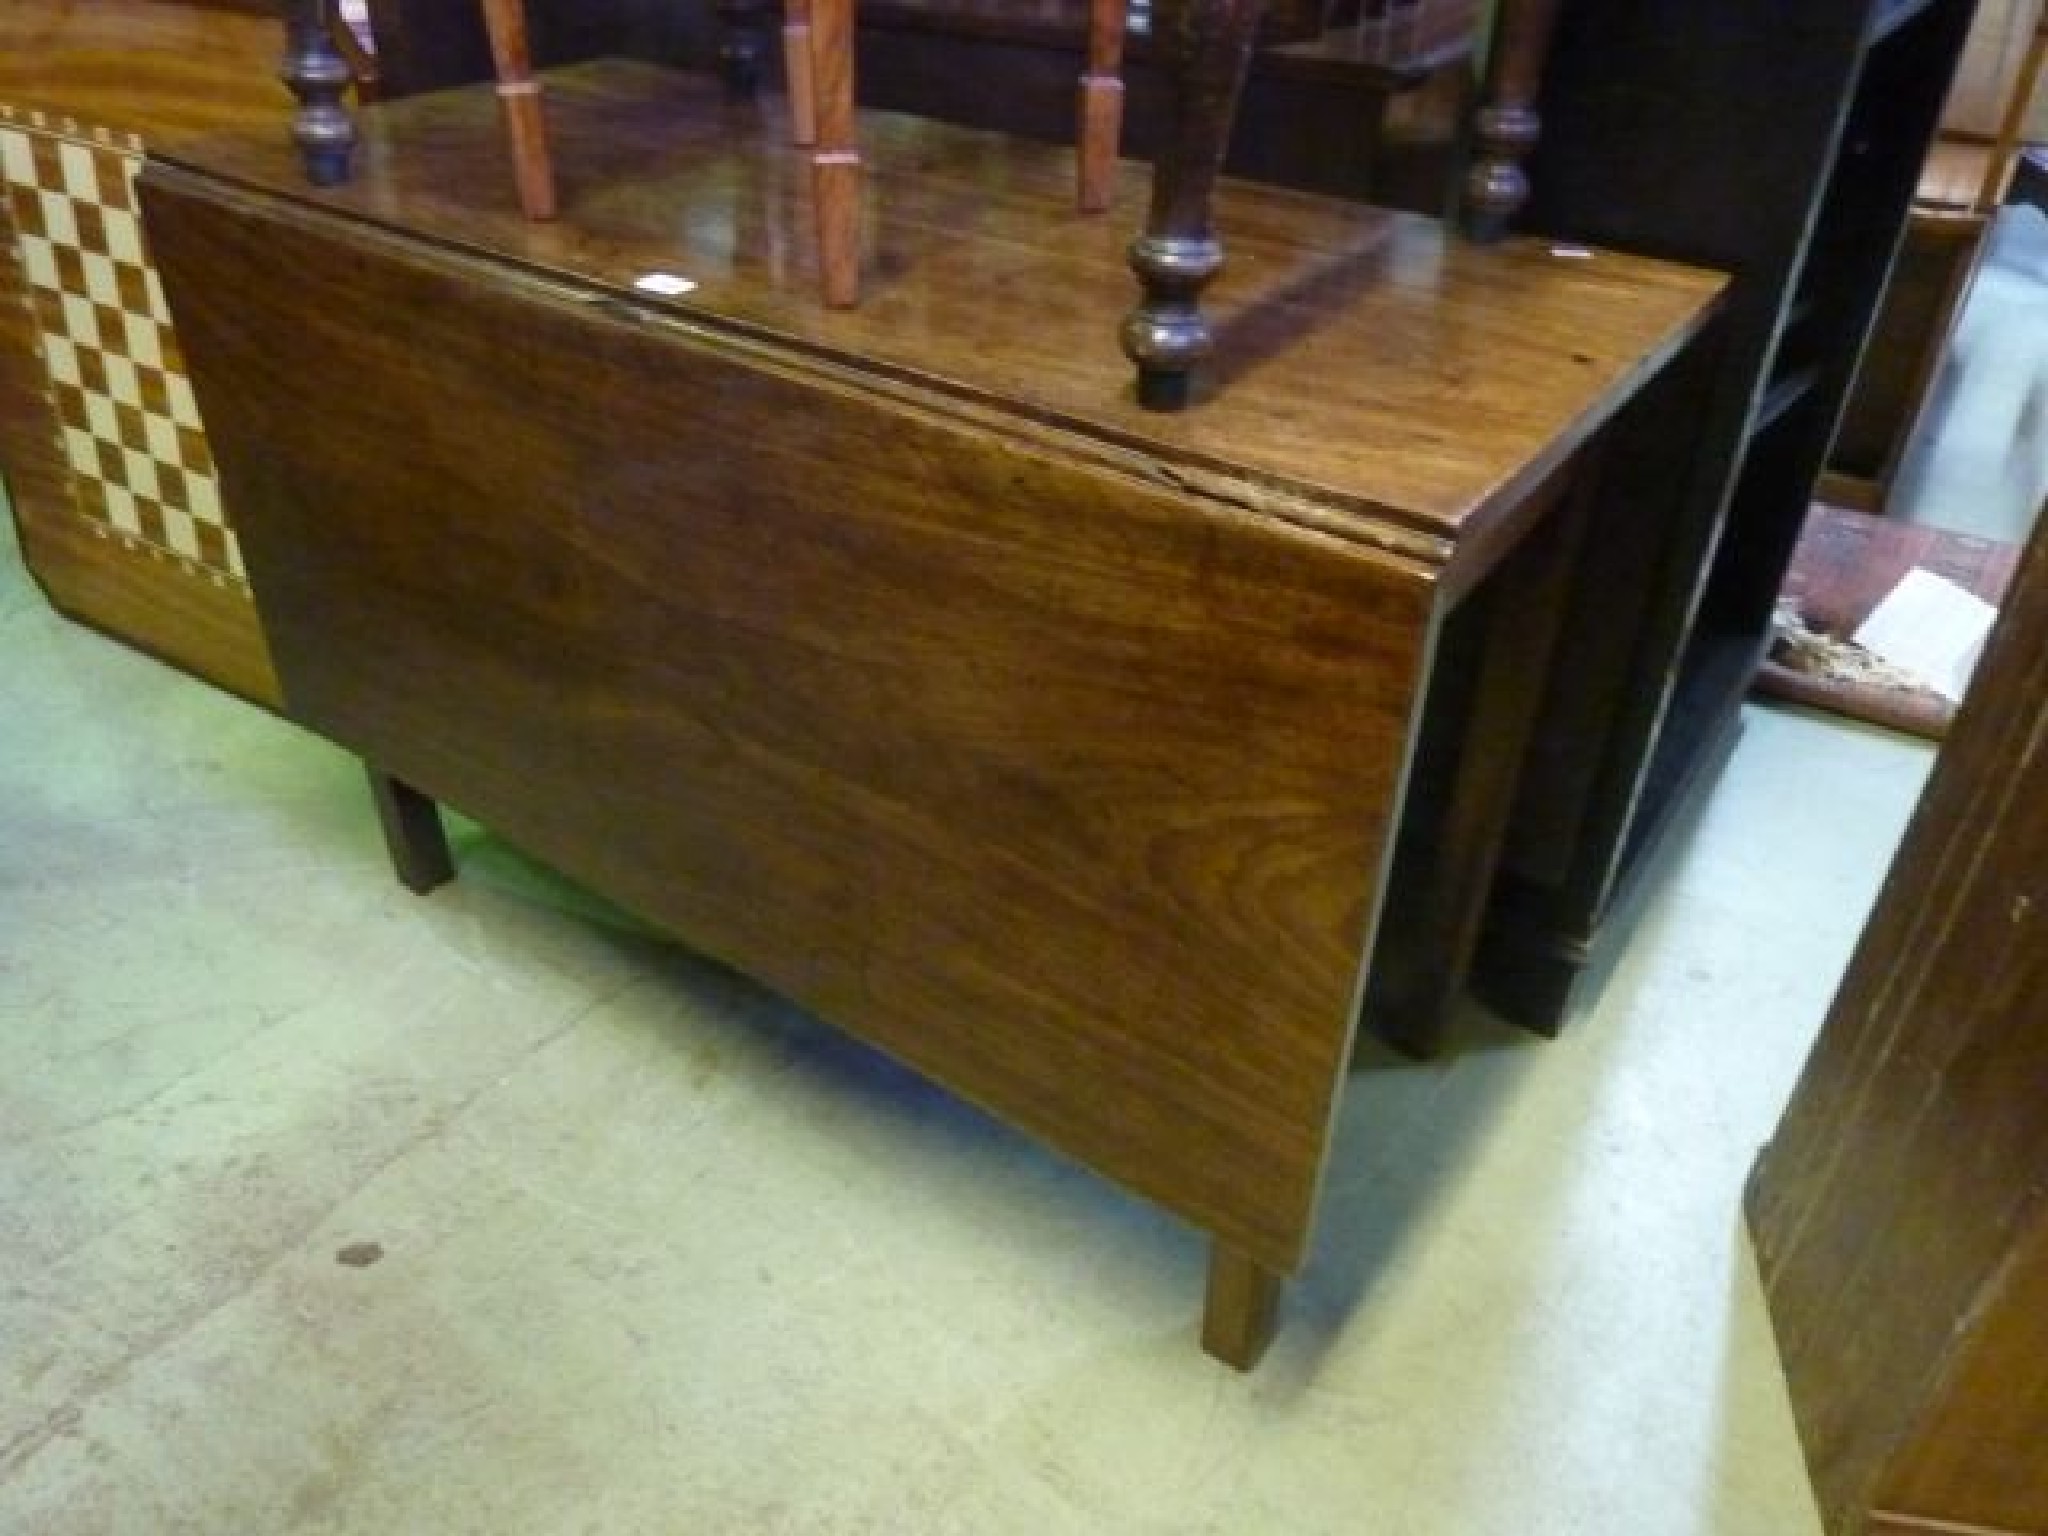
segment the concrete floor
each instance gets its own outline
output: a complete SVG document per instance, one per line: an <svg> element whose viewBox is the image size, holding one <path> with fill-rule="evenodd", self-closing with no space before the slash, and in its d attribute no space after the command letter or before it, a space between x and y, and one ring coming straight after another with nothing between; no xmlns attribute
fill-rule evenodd
<svg viewBox="0 0 2048 1536"><path fill-rule="evenodd" d="M54 617L0 544L0 1531L30 1536L185 1533L1145 1532L1799 1536L1818 1530L1737 1206L1746 1170L1777 1117L1930 760L1923 745L1762 707L1597 1007L1548 1044L1471 1016L1450 1059L1428 1067L1370 1054L1351 1086L1319 1247L1265 1367L1241 1378L1200 1355L1193 1333L1204 1256L1197 1237L721 971L657 942L471 829L461 835L462 880L425 901L392 883L354 764L332 748Z"/></svg>
<svg viewBox="0 0 2048 1536"><path fill-rule="evenodd" d="M2029 205L2003 207L1989 233L1973 288L1960 316L1924 416L1903 459L1887 511L1903 520L2007 542L2023 543L2048 492L2048 215Z"/></svg>

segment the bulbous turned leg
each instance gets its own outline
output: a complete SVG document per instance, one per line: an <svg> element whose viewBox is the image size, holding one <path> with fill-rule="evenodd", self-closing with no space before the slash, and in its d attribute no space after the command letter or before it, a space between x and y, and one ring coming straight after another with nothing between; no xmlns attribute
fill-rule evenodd
<svg viewBox="0 0 2048 1536"><path fill-rule="evenodd" d="M1541 124L1536 105L1558 13L1559 0L1503 0L1496 19L1496 34L1489 55L1485 96L1474 122L1474 156L1467 174L1463 202L1463 224L1468 237L1484 243L1502 239L1531 193L1525 165L1540 139Z"/></svg>
<svg viewBox="0 0 2048 1536"><path fill-rule="evenodd" d="M1121 337L1124 352L1138 365L1137 393L1140 404L1152 410L1179 410L1189 403L1194 368L1211 352L1213 341L1210 327L1199 306L1199 294L1224 264L1221 245L1213 234L1185 237L1147 234L1134 241L1127 257L1144 290L1144 301L1124 319Z"/></svg>
<svg viewBox="0 0 2048 1536"><path fill-rule="evenodd" d="M332 0L288 0L286 7L286 50L280 76L299 104L292 129L308 181L320 187L346 182L358 135L342 100L352 81L351 72L330 31Z"/></svg>
<svg viewBox="0 0 2048 1536"><path fill-rule="evenodd" d="M1138 366L1137 397L1148 409L1175 410L1190 400L1193 369L1212 348L1211 332L1198 304L1202 290L1223 265L1223 252L1213 228L1212 203L1261 9L1261 0L1157 0L1153 7L1153 48L1164 87L1164 126L1145 230L1130 249L1129 260L1143 290L1142 301L1123 323L1123 350Z"/></svg>

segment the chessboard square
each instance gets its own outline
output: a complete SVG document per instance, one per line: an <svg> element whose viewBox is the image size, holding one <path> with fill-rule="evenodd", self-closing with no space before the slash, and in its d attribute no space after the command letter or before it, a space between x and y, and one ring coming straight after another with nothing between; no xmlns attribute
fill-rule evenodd
<svg viewBox="0 0 2048 1536"><path fill-rule="evenodd" d="M0 129L0 177L16 186L29 187L35 186L35 165L28 135L19 129Z"/></svg>
<svg viewBox="0 0 2048 1536"><path fill-rule="evenodd" d="M96 438L107 444L119 443L119 427L113 402L103 395L95 393L85 395L86 424Z"/></svg>
<svg viewBox="0 0 2048 1536"><path fill-rule="evenodd" d="M222 530L225 538L227 559L225 563L229 574L238 580L246 581L247 574L240 548L238 536L233 529L222 525Z"/></svg>
<svg viewBox="0 0 2048 1536"><path fill-rule="evenodd" d="M159 497L169 507L186 512L191 510L192 502L189 486L192 476L173 462L159 463Z"/></svg>
<svg viewBox="0 0 2048 1536"><path fill-rule="evenodd" d="M141 409L137 406L116 402L114 408L119 443L125 448L139 453L146 452L148 443L145 420Z"/></svg>
<svg viewBox="0 0 2048 1536"><path fill-rule="evenodd" d="M61 423L65 426L91 435L91 427L88 412L88 397L80 386L52 381L51 395Z"/></svg>
<svg viewBox="0 0 2048 1536"><path fill-rule="evenodd" d="M60 286L55 248L45 237L22 234L18 242L25 277L30 285L43 290L54 290Z"/></svg>
<svg viewBox="0 0 2048 1536"><path fill-rule="evenodd" d="M116 443L96 437L94 450L96 463L92 478L110 486L119 484L125 472L125 464L121 450Z"/></svg>
<svg viewBox="0 0 2048 1536"><path fill-rule="evenodd" d="M153 501L130 497L135 525L133 531L150 544L162 549L167 541L163 509Z"/></svg>
<svg viewBox="0 0 2048 1536"><path fill-rule="evenodd" d="M30 184L39 188L55 189L61 186L61 165L58 142L46 134L34 134L29 138L34 170ZM42 127L44 122L43 114L35 114L31 119L35 126Z"/></svg>
<svg viewBox="0 0 2048 1536"><path fill-rule="evenodd" d="M231 568L228 544L228 531L222 525L199 522L188 519L198 548L197 558L208 567L224 571Z"/></svg>
<svg viewBox="0 0 2048 1536"><path fill-rule="evenodd" d="M86 390L97 394L111 397L110 383L107 372L108 356L98 349L88 348L78 353L80 384Z"/></svg>
<svg viewBox="0 0 2048 1536"><path fill-rule="evenodd" d="M151 317L149 292L146 268L118 261L115 266L121 308L131 322Z"/></svg>
<svg viewBox="0 0 2048 1536"><path fill-rule="evenodd" d="M69 294L84 294L87 287L87 280L84 256L77 248L69 246L53 246L57 275L56 287L62 292Z"/></svg>
<svg viewBox="0 0 2048 1536"><path fill-rule="evenodd" d="M125 334L125 317L115 305L95 302L93 306L96 331L102 339L102 345L110 351L118 352L120 342Z"/></svg>
<svg viewBox="0 0 2048 1536"><path fill-rule="evenodd" d="M179 439L176 427L168 418L152 413L146 417L145 424L149 453L161 463L176 464L180 463Z"/></svg>
<svg viewBox="0 0 2048 1536"><path fill-rule="evenodd" d="M167 373L170 410L171 417L179 426L199 430L203 429L203 424L189 380L182 373Z"/></svg>
<svg viewBox="0 0 2048 1536"><path fill-rule="evenodd" d="M81 428L66 424L63 429L63 438L68 462L76 475L88 481L96 479L99 473L98 444L90 432Z"/></svg>
<svg viewBox="0 0 2048 1536"><path fill-rule="evenodd" d="M79 230L81 250L104 254L107 248L107 238L103 213L97 205L86 203L74 204L74 215Z"/></svg>
<svg viewBox="0 0 2048 1536"><path fill-rule="evenodd" d="M161 329L158 323L146 314L128 312L123 315L123 330L127 345L126 353L137 364L150 369L162 369L164 363L160 342Z"/></svg>
<svg viewBox="0 0 2048 1536"><path fill-rule="evenodd" d="M101 337L97 323L95 306L77 293L65 293L62 297L63 332L82 346L102 347L108 344Z"/></svg>
<svg viewBox="0 0 2048 1536"><path fill-rule="evenodd" d="M39 331L43 334L68 334L68 321L64 303L65 295L55 286L45 288L39 287L31 290L32 306Z"/></svg>
<svg viewBox="0 0 2048 1536"><path fill-rule="evenodd" d="M184 513L160 504L154 510L161 524L163 542L175 552L189 559L199 559L203 553L193 519Z"/></svg>
<svg viewBox="0 0 2048 1536"><path fill-rule="evenodd" d="M132 535L139 535L143 532L138 507L133 497L119 484L107 483L100 488L106 517L115 528Z"/></svg>
<svg viewBox="0 0 2048 1536"><path fill-rule="evenodd" d="M122 299L114 262L88 244L82 248L80 257L83 279L82 287L87 296L99 305L118 310L122 307Z"/></svg>
<svg viewBox="0 0 2048 1536"><path fill-rule="evenodd" d="M10 185L9 209L18 232L26 236L47 239L49 235L44 223L41 198L31 183Z"/></svg>
<svg viewBox="0 0 2048 1536"><path fill-rule="evenodd" d="M107 211L133 211L136 205L133 193L133 184L142 162L139 139L132 151L112 150L104 151L101 179L102 196L101 205Z"/></svg>
<svg viewBox="0 0 2048 1536"><path fill-rule="evenodd" d="M194 517L206 521L225 524L225 520L219 500L217 482L213 476L192 474L187 476L187 489L191 512Z"/></svg>
<svg viewBox="0 0 2048 1536"><path fill-rule="evenodd" d="M153 266L145 266L145 281L148 292L148 313L160 324L168 328L172 322L169 306L158 274Z"/></svg>
<svg viewBox="0 0 2048 1536"><path fill-rule="evenodd" d="M70 200L60 193L48 191L38 191L37 198L41 212L41 229L59 246L77 246L78 232Z"/></svg>
<svg viewBox="0 0 2048 1536"><path fill-rule="evenodd" d="M82 383L78 351L68 339L59 335L47 334L42 337L47 370L54 384L75 387Z"/></svg>
<svg viewBox="0 0 2048 1536"><path fill-rule="evenodd" d="M117 353L107 353L104 358L104 370L106 377L106 391L116 403L141 408L144 402L136 367L130 360Z"/></svg>
<svg viewBox="0 0 2048 1536"><path fill-rule="evenodd" d="M170 420L169 379L163 370L137 364L136 368L140 387L140 401L142 408L150 417L162 419L166 425L175 429L175 423Z"/></svg>
<svg viewBox="0 0 2048 1536"><path fill-rule="evenodd" d="M100 190L94 153L85 145L67 142L59 145L59 157L63 179L62 188L72 197L82 202L95 203L100 202Z"/></svg>
<svg viewBox="0 0 2048 1536"><path fill-rule="evenodd" d="M157 462L146 453L130 449L123 452L124 468L123 482L136 495L154 500L161 500Z"/></svg>
<svg viewBox="0 0 2048 1536"><path fill-rule="evenodd" d="M148 265L138 214L124 208L101 207L100 213L103 241L102 248L109 257L122 264L139 268Z"/></svg>
<svg viewBox="0 0 2048 1536"><path fill-rule="evenodd" d="M177 461L185 468L196 473L210 476L215 472L209 445L203 431L181 427L179 434L180 450Z"/></svg>

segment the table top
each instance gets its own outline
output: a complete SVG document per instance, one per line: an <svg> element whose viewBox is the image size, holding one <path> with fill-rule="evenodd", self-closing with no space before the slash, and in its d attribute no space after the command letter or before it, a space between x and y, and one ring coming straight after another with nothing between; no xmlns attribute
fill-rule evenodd
<svg viewBox="0 0 2048 1536"><path fill-rule="evenodd" d="M1138 291L1123 258L1143 211L1148 170L1127 162L1113 212L1088 218L1072 210L1072 156L1064 149L894 114L862 113L868 219L863 301L856 311L828 311L819 299L805 154L789 145L777 102L734 107L711 79L616 60L550 73L547 100L563 206L558 222L532 225L518 216L493 94L481 86L371 108L353 181L333 190L306 186L284 131L240 132L180 145L165 158L205 174L524 268L551 280L925 390L1125 457L1138 472L1447 565L1499 524L1704 324L1725 280L1679 265L1522 239L1478 249L1425 218L1266 187L1225 182L1216 209L1229 263L1205 299L1218 339L1190 410L1166 415L1139 408L1116 334ZM635 288L647 273L676 274L697 287L666 299Z"/></svg>
<svg viewBox="0 0 2048 1536"><path fill-rule="evenodd" d="M161 4L151 0L93 0L88 6L51 0L10 0L0 7L0 106L31 124L38 113L57 131L103 130L157 144L171 139L238 128L271 129L288 105L274 78L284 38L276 15L255 4Z"/></svg>

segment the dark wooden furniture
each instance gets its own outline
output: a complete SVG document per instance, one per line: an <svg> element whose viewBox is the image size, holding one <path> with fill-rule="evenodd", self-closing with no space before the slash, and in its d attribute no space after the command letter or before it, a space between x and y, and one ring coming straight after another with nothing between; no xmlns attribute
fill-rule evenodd
<svg viewBox="0 0 2048 1536"><path fill-rule="evenodd" d="M1904 240L1829 455L1821 490L1828 500L1868 510L1883 511L1895 478L1919 426L1974 281L1989 229L2007 195L2021 147L2020 136L2048 61L2048 18L2041 20L2024 49L1992 139L1978 143L1942 134L1923 167ZM2005 19L1988 10L1979 13L1978 27Z"/></svg>
<svg viewBox="0 0 2048 1536"><path fill-rule="evenodd" d="M1160 124L1153 190L1144 229L1128 254L1143 295L1119 331L1124 349L1138 370L1138 399L1152 409L1178 409L1190 402L1193 372L1214 344L1199 298L1224 261L1212 214L1213 188L1227 155L1263 0L1155 0L1146 11L1161 83ZM795 142L811 147L815 234L826 303L845 308L858 301L861 259L861 156L853 136L854 0L792 0L784 32L790 120ZM1555 0L1503 0L1491 78L1497 95L1480 117L1486 151L1472 180L1472 228L1486 238L1496 238L1527 192L1520 164L1534 141L1537 120L1529 101L1556 11ZM296 133L311 181L324 186L344 177L353 133L338 102L347 76L326 24L331 0L295 0L287 77L300 101ZM1104 211L1121 133L1124 0L1089 0L1077 127L1078 200L1083 212ZM535 82L530 78L525 0L486 0L484 16L509 132L515 184L530 218L552 218L556 199ZM1448 25L1472 23L1469 0L1410 0L1382 10L1382 27L1442 11ZM750 87L756 73L750 63L740 74Z"/></svg>
<svg viewBox="0 0 2048 1536"><path fill-rule="evenodd" d="M1973 6L1965 0L1573 0L1560 17L1541 96L1544 135L1532 158L1533 197L1522 223L1534 231L1728 269L1736 278L1719 351L1662 411L1634 413L1611 445L1605 492L1506 853L1477 980L1485 996L1511 1018L1553 1031L1570 1009L1578 981L1612 948L1665 830L1718 759L1766 642L1772 608L1886 276Z"/></svg>
<svg viewBox="0 0 2048 1536"><path fill-rule="evenodd" d="M290 711L419 793L451 804L1213 1235L1209 1345L1240 1365L1257 1355L1280 1280L1304 1260L1434 641L1453 611L1482 615L1480 654L1539 667L1597 434L1707 320L1722 280L1633 256L1560 257L1539 241L1476 250L1427 220L1243 185L1221 196L1246 258L1214 293L1234 378L1203 410L1164 416L1139 407L1109 337L1125 280L1121 234L1073 214L1065 151L883 114L862 121L878 184L873 292L857 311L815 303L802 188L778 124L736 134L712 81L612 63L551 78L557 158L590 194L557 224L524 222L478 171L495 135L487 89L378 107L379 156L345 187L309 190L278 135L234 136L152 166L143 187L150 226L244 535ZM1465 711L1487 748L1449 771L1464 853L1432 871L1445 948L1469 931L1535 695L1496 688ZM400 797L386 813L414 872L433 867ZM700 284L669 301L634 286L650 270Z"/></svg>
<svg viewBox="0 0 2048 1536"><path fill-rule="evenodd" d="M2048 1534L2048 1092L2048 724L2048 532L2038 531L1785 1116L1752 1177L1747 1207L1802 1439L1830 1532Z"/></svg>
<svg viewBox="0 0 2048 1536"><path fill-rule="evenodd" d="M1418 4L1336 7L1328 17L1287 0L1272 0L1243 97L1227 166L1234 175L1434 212L1442 210L1464 114L1478 8L1475 0L1425 0ZM1090 71L1086 0L868 0L858 8L857 67L864 104L1055 142L1065 142L1074 124L1074 79ZM527 0L535 57L546 66L611 54L688 67L710 67L720 44L709 9L662 0ZM491 73L484 32L472 7L435 0L369 0L382 89L393 96L475 82ZM1127 153L1145 159L1155 152L1162 105L1148 29L1131 36L1124 61Z"/></svg>

